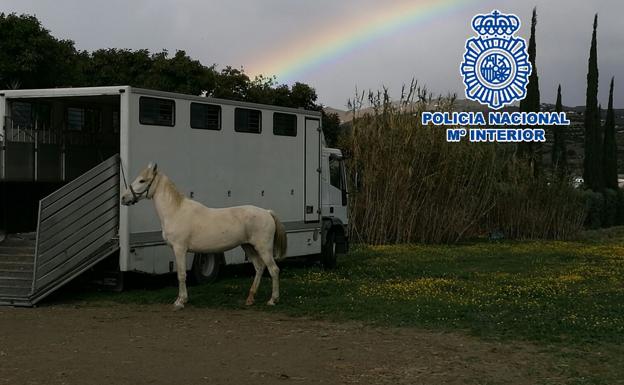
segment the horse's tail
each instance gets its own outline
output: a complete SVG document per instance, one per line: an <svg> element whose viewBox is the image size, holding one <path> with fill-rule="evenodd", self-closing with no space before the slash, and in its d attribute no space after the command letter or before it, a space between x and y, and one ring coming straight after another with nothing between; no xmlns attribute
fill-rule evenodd
<svg viewBox="0 0 624 385"><path fill-rule="evenodd" d="M274 244L274 259L280 259L286 255L287 247L287 237L284 225L281 222L277 217L273 211L269 210L269 212L273 218L275 223Z"/></svg>

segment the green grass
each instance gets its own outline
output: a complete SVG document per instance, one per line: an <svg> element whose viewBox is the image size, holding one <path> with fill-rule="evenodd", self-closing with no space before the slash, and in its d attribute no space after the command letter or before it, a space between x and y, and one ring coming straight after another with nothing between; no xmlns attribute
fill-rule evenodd
<svg viewBox="0 0 624 385"><path fill-rule="evenodd" d="M624 361L624 228L601 232L588 232L577 242L486 242L452 246L436 245L405 245L355 248L349 255L339 257L339 269L328 271L300 263L282 262L281 301L274 309L263 304L270 295L270 278L265 275L254 309L337 321L354 320L381 326L413 327L467 333L488 339L532 342L554 353L578 383L613 383L615 374L624 375L623 369L613 370L616 361ZM191 307L242 308L252 277L251 268L229 268L221 279L214 284L190 287ZM119 294L111 293L79 293L80 299L96 303L101 300L128 303L171 303L177 294L175 285L151 290L133 290ZM590 375L598 367L608 374Z"/></svg>
<svg viewBox="0 0 624 385"><path fill-rule="evenodd" d="M551 342L624 342L624 238L614 237L603 241L587 240L580 242L526 242L482 243L454 246L423 246L419 245L359 247L346 256L341 256L339 269L328 271L298 263L283 263L281 278L281 301L278 307L272 309L262 304L270 295L270 278L265 275L258 297L258 308L292 315L339 320L359 320L380 325L409 326L451 330L460 329L485 337L512 338ZM189 287L192 306L234 308L241 308L252 278L251 270L238 268L227 271L219 281L213 284ZM176 297L176 286L153 290L133 290L119 294L111 293L90 293L78 295L83 299L97 300L103 299L127 303L169 303Z"/></svg>

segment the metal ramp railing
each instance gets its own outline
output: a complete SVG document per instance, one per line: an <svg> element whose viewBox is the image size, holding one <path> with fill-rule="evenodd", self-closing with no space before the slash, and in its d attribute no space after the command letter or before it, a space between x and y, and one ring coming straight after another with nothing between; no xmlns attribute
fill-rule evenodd
<svg viewBox="0 0 624 385"><path fill-rule="evenodd" d="M26 275L30 274L30 287L21 287L21 290L2 290L9 287L9 279L0 275L0 304L29 306L33 305L100 261L119 249L117 237L119 220L119 158L116 154L62 187L39 202L39 212L34 255L28 260L27 269L21 273L22 282ZM4 257L0 253L0 266Z"/></svg>

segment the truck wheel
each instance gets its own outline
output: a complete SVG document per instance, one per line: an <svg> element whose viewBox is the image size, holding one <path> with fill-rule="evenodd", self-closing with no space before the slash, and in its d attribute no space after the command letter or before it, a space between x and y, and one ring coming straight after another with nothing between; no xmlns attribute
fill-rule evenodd
<svg viewBox="0 0 624 385"><path fill-rule="evenodd" d="M220 255L211 253L212 254L197 253L194 257L191 273L194 283L199 284L209 283L215 281L218 276L221 267L222 259Z"/></svg>
<svg viewBox="0 0 624 385"><path fill-rule="evenodd" d="M116 277L115 286L113 287L113 291L119 293L123 292L125 287L126 273L120 270L116 273Z"/></svg>
<svg viewBox="0 0 624 385"><path fill-rule="evenodd" d="M333 231L329 231L327 235L325 244L322 249L321 258L321 262L324 268L328 269L332 269L336 267L337 263L336 250L335 236Z"/></svg>

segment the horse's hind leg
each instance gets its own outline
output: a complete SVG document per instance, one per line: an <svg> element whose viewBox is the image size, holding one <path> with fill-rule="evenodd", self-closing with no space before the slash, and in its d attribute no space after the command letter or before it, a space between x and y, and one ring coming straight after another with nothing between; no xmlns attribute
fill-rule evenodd
<svg viewBox="0 0 624 385"><path fill-rule="evenodd" d="M272 247L268 248L261 248L258 252L260 258L266 266L271 276L272 282L272 294L271 299L266 303L269 305L274 305L278 302L279 298L279 274L280 270L275 261L273 255Z"/></svg>
<svg viewBox="0 0 624 385"><path fill-rule="evenodd" d="M254 248L250 245L242 245L243 248L246 254L248 259L251 260L254 266L256 273L246 301L246 305L253 305L255 300L255 295L259 286L265 266L264 262L259 258L258 254Z"/></svg>
<svg viewBox="0 0 624 385"><path fill-rule="evenodd" d="M184 308L184 304L188 301L188 294L186 284L186 248L173 245L173 249L176 260L176 267L179 286L179 293L177 298L174 304L174 310L180 310Z"/></svg>

